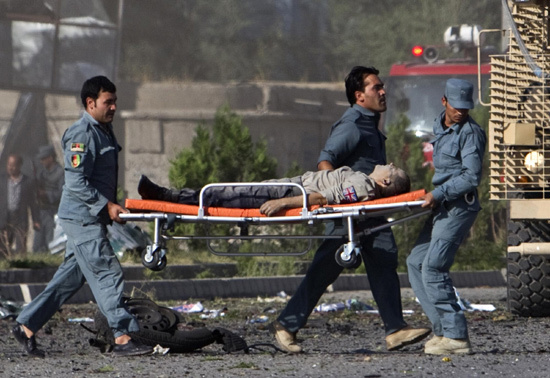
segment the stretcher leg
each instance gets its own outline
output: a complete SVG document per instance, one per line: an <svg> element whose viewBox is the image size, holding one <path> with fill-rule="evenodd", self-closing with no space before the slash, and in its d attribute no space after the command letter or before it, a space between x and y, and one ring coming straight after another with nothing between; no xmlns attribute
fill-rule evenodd
<svg viewBox="0 0 550 378"><path fill-rule="evenodd" d="M338 248L335 257L337 263L344 268L351 269L357 268L361 263L361 254L360 256L361 249L359 245L357 245L353 225L353 221L352 217L347 217L348 227L348 242Z"/></svg>
<svg viewBox="0 0 550 378"><path fill-rule="evenodd" d="M152 245L148 245L146 249L142 252L142 263L145 267L150 269L154 271L160 271L164 269L167 264L167 260L166 256L167 252L164 241L160 234L161 227L163 227L159 218L155 218L154 223L155 223L154 238Z"/></svg>

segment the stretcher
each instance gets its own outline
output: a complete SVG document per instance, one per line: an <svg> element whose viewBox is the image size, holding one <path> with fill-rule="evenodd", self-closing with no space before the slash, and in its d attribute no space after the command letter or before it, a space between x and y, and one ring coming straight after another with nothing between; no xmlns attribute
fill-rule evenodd
<svg viewBox="0 0 550 378"><path fill-rule="evenodd" d="M242 256L243 252L221 251L212 245L212 240L253 240L302 239L308 241L308 245L300 251L288 252L244 252L247 256L275 256L302 255L310 251L314 239L343 239L343 243L336 253L335 258L338 263L345 268L355 267L360 260L360 245L358 238L427 214L431 210L420 207L424 202L417 199L425 194L425 190L419 190L391 197L355 203L319 206L307 206L307 198L305 190L300 185L291 183L223 183L206 185L200 192L198 205L188 205L154 200L126 199L125 207L131 212L119 215L124 220L136 222L153 222L153 243L142 252L142 264L153 271L163 270L167 263L167 256L166 240L205 240L209 251L219 256ZM285 209L273 216L268 217L260 213L259 209L245 209L210 207L204 205L204 193L213 187L230 186L255 186L276 185L297 186L303 193L303 203L301 208ZM231 235L175 235L170 232L178 222L200 224L233 224L240 230L239 234ZM249 235L249 225L282 225L285 224L301 224L308 225L309 233L300 235L282 235L259 233L255 235ZM315 234L313 226L328 221L340 222L347 226L347 236ZM374 227L357 227L357 223L370 218L388 218L380 222L374 222Z"/></svg>

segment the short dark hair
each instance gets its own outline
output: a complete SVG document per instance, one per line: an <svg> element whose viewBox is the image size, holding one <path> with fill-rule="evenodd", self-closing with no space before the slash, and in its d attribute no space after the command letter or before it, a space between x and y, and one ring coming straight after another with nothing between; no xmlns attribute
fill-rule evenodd
<svg viewBox="0 0 550 378"><path fill-rule="evenodd" d="M354 66L345 79L346 95L351 107L356 103L355 92L358 91L363 91L365 86L364 81L365 77L371 74L379 75L379 71L375 67Z"/></svg>
<svg viewBox="0 0 550 378"><path fill-rule="evenodd" d="M398 169L394 175L393 175L391 184L385 187L380 186L380 193L382 197L389 197L409 192L411 187L411 183L410 178L402 169Z"/></svg>
<svg viewBox="0 0 550 378"><path fill-rule="evenodd" d="M15 163L20 167L21 167L23 163L23 159L22 156L16 153L10 153L8 156L8 160L11 157L15 159Z"/></svg>
<svg viewBox="0 0 550 378"><path fill-rule="evenodd" d="M80 96L83 106L86 107L86 99L89 97L95 100L99 97L100 92L116 93L116 88L115 84L110 81L107 77L103 76L95 76L85 81L82 87Z"/></svg>

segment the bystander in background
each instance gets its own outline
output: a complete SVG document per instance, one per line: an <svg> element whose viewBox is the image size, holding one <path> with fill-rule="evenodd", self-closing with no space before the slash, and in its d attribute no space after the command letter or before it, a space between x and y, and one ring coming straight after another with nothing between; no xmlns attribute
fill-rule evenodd
<svg viewBox="0 0 550 378"><path fill-rule="evenodd" d="M35 230L32 251L35 252L45 252L49 250L48 244L52 241L55 227L55 218L61 197L64 180L64 170L57 161L54 147L50 145L40 146L37 156L41 163L41 167L37 172L36 176L37 190L37 202L39 210L40 229Z"/></svg>
<svg viewBox="0 0 550 378"><path fill-rule="evenodd" d="M0 254L4 257L9 257L15 254L23 254L26 250L26 244L29 226L29 210L32 217L34 230L40 230L40 225L38 211L36 204L35 187L34 181L29 177L22 173L21 168L23 164L23 158L15 153L8 156L6 168L6 173L0 174L0 201L2 201L0 208Z"/></svg>

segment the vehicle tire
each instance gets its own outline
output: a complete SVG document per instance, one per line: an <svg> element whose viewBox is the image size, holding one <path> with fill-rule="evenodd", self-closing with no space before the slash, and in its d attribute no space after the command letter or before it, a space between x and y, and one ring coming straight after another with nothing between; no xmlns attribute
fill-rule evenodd
<svg viewBox="0 0 550 378"><path fill-rule="evenodd" d="M517 252L512 252L507 254L508 308L513 314L526 317L537 317L550 316L550 256L542 255L523 255ZM550 225L544 221L510 221L508 228L508 246L517 246L523 243L550 242Z"/></svg>
<svg viewBox="0 0 550 378"><path fill-rule="evenodd" d="M194 351L208 345L212 344L217 341L217 337L208 328L199 328L187 331L175 330L170 332L150 330L151 329L140 329L139 333L131 333L131 337L144 344L152 346L160 345L165 348L170 348L170 352L182 353L186 353Z"/></svg>
<svg viewBox="0 0 550 378"><path fill-rule="evenodd" d="M210 330L203 327L187 331L179 330L175 326L168 330L161 330L155 329L148 324L143 322L138 318L140 325L140 330L129 335L134 339L144 344L152 346L160 345L165 348L170 348L170 352L181 353L191 352L218 341L220 337L216 335ZM105 317L100 311L96 311L94 318L95 326L97 334L96 338L109 344L114 345L114 338L111 330ZM159 311L163 313L170 309L159 307ZM172 319L177 319L175 315Z"/></svg>

